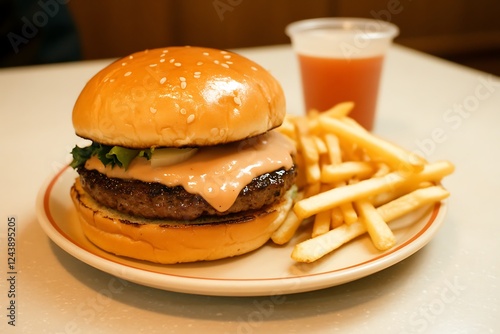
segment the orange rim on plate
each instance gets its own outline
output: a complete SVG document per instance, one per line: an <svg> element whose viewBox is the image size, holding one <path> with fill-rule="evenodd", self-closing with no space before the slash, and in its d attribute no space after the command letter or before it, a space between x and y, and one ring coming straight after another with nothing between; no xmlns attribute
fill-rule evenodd
<svg viewBox="0 0 500 334"><path fill-rule="evenodd" d="M268 295L276 293L277 281L298 280L321 278L318 282L290 290L284 289L283 293L293 293L309 291L341 284L361 278L382 270L397 263L413 254L428 243L440 226L443 220L446 206L444 202L435 203L431 211L426 217L427 221L418 232L402 243L383 253L367 260L343 267L316 273L303 274L294 276L282 277L248 278L228 278L206 277L191 275L182 275L174 273L167 273L151 268L140 266L145 262L127 259L107 253L106 256L87 248L64 231L54 217L51 207L51 200L54 196L55 185L62 180L69 167L67 166L62 169L41 188L38 198L38 202L43 212L38 211L39 220L48 236L65 251L82 261L96 268L136 283L166 290L211 295L246 296ZM186 287L177 287L167 281L171 278L199 281L233 282L238 284L231 291L209 287L205 289L190 288L191 283ZM103 263L108 263L118 267L124 267L137 271L138 277L118 270L111 270ZM274 282L269 286L257 288L252 284L259 282ZM73 249L69 249L66 244L54 235L55 233L72 244ZM155 276L152 280L145 282L144 275L148 273ZM336 277L342 273L349 273L348 277ZM239 257L235 257L230 261L238 261ZM403 250L404 254L393 256ZM79 249L81 253L77 254L75 249ZM421 238L429 233L428 238ZM411 249L406 248L415 243ZM251 284L246 287L245 282ZM170 266L162 266L167 269ZM69 188L67 195L69 199ZM152 263L153 267L158 265ZM53 231L48 230L49 226Z"/></svg>

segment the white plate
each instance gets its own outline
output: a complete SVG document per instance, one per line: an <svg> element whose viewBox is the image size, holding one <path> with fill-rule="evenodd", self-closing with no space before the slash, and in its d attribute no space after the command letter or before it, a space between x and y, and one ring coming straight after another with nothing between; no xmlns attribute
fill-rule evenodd
<svg viewBox="0 0 500 334"><path fill-rule="evenodd" d="M103 251L88 241L81 230L69 194L70 188L77 174L71 168L66 167L47 181L40 191L37 200L37 212L40 223L46 234L61 248L78 259L96 268L123 279L147 286L172 291L197 294L227 296L254 296L288 294L315 290L338 285L361 278L382 270L408 257L426 245L433 237L443 222L446 210L446 202L439 203L410 214L390 224L398 241L396 246L384 253L376 250L367 236L360 237L314 263L310 264L295 263L290 257L294 244L307 238L309 232L305 228L286 246L276 246L270 242L263 247L249 254L229 259L189 264L169 265L158 265L116 256Z"/></svg>

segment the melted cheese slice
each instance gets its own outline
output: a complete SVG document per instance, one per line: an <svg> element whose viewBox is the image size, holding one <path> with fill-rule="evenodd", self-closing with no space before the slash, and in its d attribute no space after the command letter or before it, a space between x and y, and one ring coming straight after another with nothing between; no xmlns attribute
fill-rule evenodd
<svg viewBox="0 0 500 334"><path fill-rule="evenodd" d="M127 170L118 167L104 166L100 160L94 156L87 160L85 168L91 170L95 170L111 178L135 179L147 182L154 182L161 183L169 187L182 186L187 192L200 195L211 205L220 212L228 210L233 204L241 191L254 177L283 168L288 170L293 166L292 155L295 148L288 138L275 131L271 131L265 134L245 140L233 143L211 147L201 147L193 157L178 164L158 167L152 167L150 161L141 157L133 159Z"/></svg>

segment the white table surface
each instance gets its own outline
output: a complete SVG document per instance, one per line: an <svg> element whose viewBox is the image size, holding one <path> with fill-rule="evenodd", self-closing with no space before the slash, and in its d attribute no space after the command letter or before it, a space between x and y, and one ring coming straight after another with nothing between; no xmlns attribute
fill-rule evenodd
<svg viewBox="0 0 500 334"><path fill-rule="evenodd" d="M443 182L452 194L445 223L430 243L411 257L383 271L350 283L318 291L282 296L281 301L266 309L261 308L270 297L224 297L200 296L170 292L127 283L109 293L113 277L83 263L64 252L43 233L35 214L35 197L45 179L53 175L68 162L69 152L77 141L71 125L71 109L86 80L110 61L93 61L0 70L0 162L0 332L39 333L295 333L492 333L500 331L500 221L500 171L498 166L500 142L500 80L494 76L460 66L400 47L394 46L386 59L378 116L375 132L412 150L419 150L431 161L448 158L456 165L456 172ZM288 46L238 50L269 69L281 82L286 91L289 113L303 112L296 60ZM17 220L16 327L8 325L8 302L7 232L8 220L13 215Z"/></svg>

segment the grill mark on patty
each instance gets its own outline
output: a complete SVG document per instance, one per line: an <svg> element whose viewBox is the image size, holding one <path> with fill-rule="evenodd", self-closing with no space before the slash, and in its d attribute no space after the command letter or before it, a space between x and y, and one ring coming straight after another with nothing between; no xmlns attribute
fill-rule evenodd
<svg viewBox="0 0 500 334"><path fill-rule="evenodd" d="M286 191L295 183L296 171L294 167L289 170L281 169L255 177L252 182L243 188L233 205L226 211L221 213L215 209L199 195L189 193L181 186L169 187L159 183L155 183L114 178L110 178L94 170L88 170L82 167L78 169L82 185L86 192L95 200L101 204L121 212L140 217L152 219L194 220L203 216L219 216L253 210L257 210L274 203L283 196Z"/></svg>

